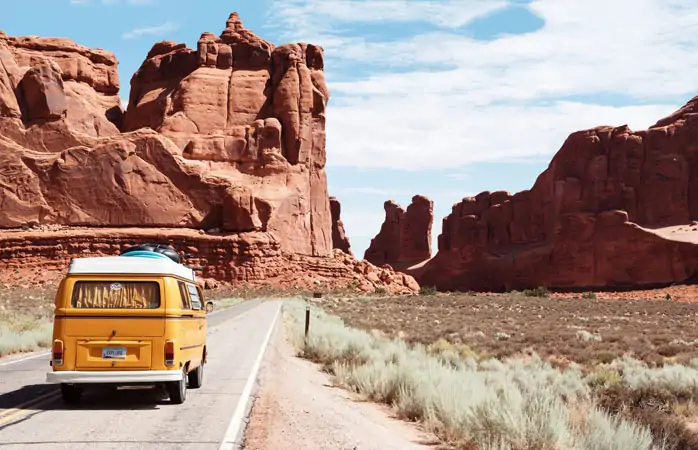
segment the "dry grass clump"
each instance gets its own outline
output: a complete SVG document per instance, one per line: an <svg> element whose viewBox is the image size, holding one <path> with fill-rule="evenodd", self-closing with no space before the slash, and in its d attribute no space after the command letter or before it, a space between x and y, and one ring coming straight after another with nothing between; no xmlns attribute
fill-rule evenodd
<svg viewBox="0 0 698 450"><path fill-rule="evenodd" d="M245 301L245 299L238 297L227 297L223 298L213 300L215 310L218 310L228 308L239 304ZM207 301L212 299L206 298Z"/></svg>
<svg viewBox="0 0 698 450"><path fill-rule="evenodd" d="M452 348L437 344L428 347L418 343L412 345L402 340L387 340L378 333L348 328L340 319L313 308L310 332L307 341L303 335L304 305L298 302L286 302L284 315L300 355L322 364L334 377L337 384L362 394L373 400L392 405L402 418L421 422L445 441L461 449L519 450L528 449L633 450L665 449L662 445L653 444L653 435L648 428L618 415L611 415L596 404L591 387L578 365L560 371L536 355L526 360L477 359L468 348Z"/></svg>
<svg viewBox="0 0 698 450"><path fill-rule="evenodd" d="M4 313L0 315L0 357L15 353L35 351L51 345L52 335L52 326L51 317L47 316L36 316L12 313Z"/></svg>
<svg viewBox="0 0 698 450"><path fill-rule="evenodd" d="M590 385L595 386L595 397L602 408L610 412L644 424L652 431L655 443L660 443L668 450L681 450L698 449L698 435L695 430L690 428L690 422L695 420L698 414L698 360L691 360L687 366L678 364L668 364L659 368L652 368L641 362L626 357L598 368L588 378Z"/></svg>
<svg viewBox="0 0 698 450"><path fill-rule="evenodd" d="M15 353L34 351L50 346L52 338L52 319L55 288L49 287L37 287L24 289L0 287L0 357Z"/></svg>

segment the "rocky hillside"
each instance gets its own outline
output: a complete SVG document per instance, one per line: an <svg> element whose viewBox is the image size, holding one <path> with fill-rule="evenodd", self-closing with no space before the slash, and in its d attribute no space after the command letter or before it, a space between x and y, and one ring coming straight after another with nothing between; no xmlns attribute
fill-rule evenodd
<svg viewBox="0 0 698 450"><path fill-rule="evenodd" d="M454 205L451 214L444 219L436 256L417 268L406 270L416 276L421 285L433 285L443 290L490 290L499 291L544 286L563 289L638 287L693 282L698 274L698 128L698 96L673 114L661 120L647 130L633 131L626 126L604 126L572 133L531 189L512 195L507 192L485 192Z"/></svg>
<svg viewBox="0 0 698 450"><path fill-rule="evenodd" d="M65 39L0 37L0 228L0 270L31 263L42 266L42 257L64 261L70 256L99 253L110 254L129 243L156 240L197 249L192 258L204 261L205 277L233 281L266 279L280 273L278 255L336 260L333 247L346 248L349 242L333 244L333 225L325 169L325 113L330 95L323 76L323 48L309 44L272 45L245 28L234 12L221 35L203 33L195 50L173 42L157 42L132 78L129 104L125 113L120 106L116 56L108 52L86 48ZM136 237L117 230L93 244L78 228L100 230L117 228L139 229ZM58 226L67 231L42 241L46 226ZM406 288L400 275L395 290ZM74 246L75 236L81 236L82 244ZM37 243L50 242L51 251ZM217 237L209 242L200 235Z"/></svg>
<svg viewBox="0 0 698 450"><path fill-rule="evenodd" d="M503 191L481 193L454 205L451 214L444 218L436 257L409 251L416 239L427 239L424 227L409 226L408 214L392 202L386 202L386 220L365 256L375 264L389 263L394 267L412 275L423 285L435 286L441 290L505 291L543 286L559 289L606 289L650 287L693 282L698 279L698 145L698 100L697 96L683 107L646 130L632 131L626 126L604 126L572 133L531 189L512 195Z"/></svg>

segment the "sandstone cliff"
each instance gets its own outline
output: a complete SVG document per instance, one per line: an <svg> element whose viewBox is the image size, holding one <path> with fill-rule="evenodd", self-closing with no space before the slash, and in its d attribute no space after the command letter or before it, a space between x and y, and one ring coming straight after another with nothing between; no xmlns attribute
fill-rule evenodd
<svg viewBox="0 0 698 450"><path fill-rule="evenodd" d="M431 257L431 232L433 220L433 202L424 196L417 195L413 197L412 202L408 207L406 211L392 201L385 202L384 206L386 217L379 233L371 242L369 247L366 251L364 258L368 261L376 265L388 264L394 267L406 267L413 263L421 262Z"/></svg>
<svg viewBox="0 0 698 450"><path fill-rule="evenodd" d="M698 227L690 223L698 218L698 123L698 96L681 109L647 130L633 132L626 126L600 127L571 134L531 189L512 195L506 192L485 192L454 205L452 213L443 220L443 230L439 238L437 255L419 273L419 283L444 289L505 290L544 286L556 288L633 287L692 281L698 274Z"/></svg>
<svg viewBox="0 0 698 450"><path fill-rule="evenodd" d="M231 15L222 34L203 33L195 50L173 42L157 42L132 78L129 105L125 113L120 106L117 61L112 53L85 48L65 39L0 36L0 230L53 225L109 229L119 238L109 249L128 244L128 237L112 227L150 228L131 239L135 242L148 236L179 244L185 243L187 233L202 230L223 237L222 248L200 245L201 258L219 260L209 252L230 252L224 271L218 263L204 264L212 277L248 280L267 277L270 269L259 266L277 264L274 252L301 257L335 259L332 240L333 226L325 169L325 112L330 95L323 76L323 48L305 43L274 46L245 29L236 13ZM17 256L31 261L31 248L19 249L15 241L0 238L1 267L14 267ZM75 253L68 233L51 242L62 259ZM240 261L252 261L240 250L254 248L255 260L241 278L236 271ZM109 250L83 242L85 255ZM44 238L38 234L35 238L25 237L26 247ZM269 241L267 246L246 245Z"/></svg>
<svg viewBox="0 0 698 450"><path fill-rule="evenodd" d="M331 221L325 171L325 109L330 95L324 81L322 48L313 45L291 44L276 48L244 28L234 13L220 38L205 32L196 51L179 44L162 42L155 45L131 82L130 104L122 125L127 134L119 134L118 82L115 57L105 52L88 50L65 40L5 38L0 77L6 106L2 119L2 146L0 201L7 205L0 215L0 227L11 228L30 222L82 226L133 226L215 228L231 232L268 231L274 233L285 251L329 257L331 250ZM101 183L92 183L96 173Z"/></svg>
<svg viewBox="0 0 698 450"><path fill-rule="evenodd" d="M350 255L353 255L350 248L350 243L345 231L343 223L341 219L341 205L338 199L334 197L330 197L330 204L332 223L332 234L333 248L341 251Z"/></svg>

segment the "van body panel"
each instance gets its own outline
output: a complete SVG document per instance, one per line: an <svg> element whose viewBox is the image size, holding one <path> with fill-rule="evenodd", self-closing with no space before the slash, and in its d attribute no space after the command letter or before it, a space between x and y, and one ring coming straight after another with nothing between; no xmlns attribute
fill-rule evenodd
<svg viewBox="0 0 698 450"><path fill-rule="evenodd" d="M166 325L166 320L161 312L159 316L131 316L127 315L119 316L80 316L72 315L58 318L65 322L65 335L69 337L78 337L106 339L114 338L121 339L128 339L138 340L144 337L150 338L155 337L161 337L165 335Z"/></svg>
<svg viewBox="0 0 698 450"><path fill-rule="evenodd" d="M128 372L139 373L152 372L152 376L145 376L150 381L157 381L158 376L165 382L182 378L173 374L165 377L156 374L181 373L184 367L188 373L204 363L207 331L205 301L201 288L192 281L174 275L114 274L69 274L61 282L56 294L53 339L63 341L63 365L54 364L46 380L52 382L92 379L107 380L117 384L145 378L118 374ZM165 344L172 340L175 350L175 359L172 365L165 365ZM123 289L142 290L128 298L113 293ZM148 283L156 283L148 288L143 287ZM93 372L95 377L83 375Z"/></svg>

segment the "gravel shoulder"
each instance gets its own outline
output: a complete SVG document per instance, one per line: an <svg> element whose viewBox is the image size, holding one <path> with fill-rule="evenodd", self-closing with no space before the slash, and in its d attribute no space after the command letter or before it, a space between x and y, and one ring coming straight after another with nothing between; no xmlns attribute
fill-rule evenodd
<svg viewBox="0 0 698 450"><path fill-rule="evenodd" d="M269 344L259 379L260 384L245 433L244 450L279 450L293 448L314 449L409 450L436 449L439 441L433 436L421 430L417 426L392 417L389 409L364 400L340 388L331 387L331 379L314 364L294 356L293 349L286 339L284 323L279 323Z"/></svg>

